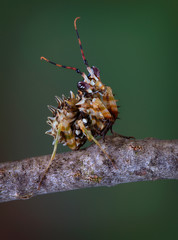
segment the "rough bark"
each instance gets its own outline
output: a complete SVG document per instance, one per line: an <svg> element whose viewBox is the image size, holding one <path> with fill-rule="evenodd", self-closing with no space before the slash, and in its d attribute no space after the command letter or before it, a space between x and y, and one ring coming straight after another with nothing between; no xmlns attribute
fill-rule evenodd
<svg viewBox="0 0 178 240"><path fill-rule="evenodd" d="M143 181L150 181L160 179L178 179L178 140L159 140L151 138L140 140L123 138L116 135L114 136L106 137L105 141L99 140L102 146L112 158L115 162L117 169L112 165L111 161L107 160L97 145L93 144L86 149L78 151L72 151L65 153L57 154L41 186L40 190L38 190L38 185L40 180L50 159L50 155L31 158L14 162L0 163L0 202L22 199L27 199L33 196L41 194L78 189L82 188L104 186L113 186L117 184L130 182Z"/></svg>

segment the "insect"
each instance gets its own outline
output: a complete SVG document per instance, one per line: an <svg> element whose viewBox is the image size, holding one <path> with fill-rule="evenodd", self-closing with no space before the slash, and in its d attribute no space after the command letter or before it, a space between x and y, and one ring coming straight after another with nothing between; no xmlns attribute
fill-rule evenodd
<svg viewBox="0 0 178 240"><path fill-rule="evenodd" d="M88 76L83 72L81 72L78 68L61 65L51 61L44 57L41 57L41 59L58 67L69 69L76 71L83 79L83 81L79 81L77 85L78 89L78 94L75 95L71 90L70 93L70 97L66 98L63 94L62 98L55 96L58 105L57 107L49 106L48 107L51 112L53 116L48 118L47 122L51 127L51 129L45 133L54 137L54 148L49 163L39 184L39 188L52 162L55 157L56 152L58 143L63 143L61 144L66 145L73 150L78 150L84 145L87 140L95 142L103 152L105 154L106 158L111 160L112 164L115 166L113 161L107 153L96 139L97 136L103 136L103 138L110 129L112 132L112 127L118 115L118 111L115 99L113 95L112 90L109 86L104 85L101 81L100 76L100 72L98 68L94 66L90 67L85 57L81 42L77 28L76 22L81 17L77 17L74 21L74 25L78 40L82 57L85 64L88 72Z"/></svg>

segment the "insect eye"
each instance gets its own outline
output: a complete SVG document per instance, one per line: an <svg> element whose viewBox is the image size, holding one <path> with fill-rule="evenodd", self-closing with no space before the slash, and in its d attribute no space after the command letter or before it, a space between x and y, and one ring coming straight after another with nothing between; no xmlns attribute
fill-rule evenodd
<svg viewBox="0 0 178 240"><path fill-rule="evenodd" d="M92 66L93 71L95 76L98 77L100 77L100 72L98 68L94 66Z"/></svg>
<svg viewBox="0 0 178 240"><path fill-rule="evenodd" d="M89 89L90 87L90 85L85 82L78 82L77 86L80 91L85 91Z"/></svg>

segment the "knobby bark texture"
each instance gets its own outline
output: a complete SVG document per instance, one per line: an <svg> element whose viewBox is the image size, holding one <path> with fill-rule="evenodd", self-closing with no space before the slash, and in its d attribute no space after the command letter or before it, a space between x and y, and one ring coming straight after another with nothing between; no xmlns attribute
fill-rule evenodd
<svg viewBox="0 0 178 240"><path fill-rule="evenodd" d="M45 178L42 183L40 190L38 190L39 182L50 159L50 155L31 158L14 162L0 163L0 202L15 200L26 199L36 195L77 189L90 187L107 186L113 186L117 184L140 181L150 181L160 179L178 179L178 140L160 140L149 138L141 140L128 139L115 135L113 136L106 137L105 141L101 140L99 142L115 162L116 168L113 165L110 160L108 160L98 146L93 144L85 150L66 152L68 153L57 154Z"/></svg>

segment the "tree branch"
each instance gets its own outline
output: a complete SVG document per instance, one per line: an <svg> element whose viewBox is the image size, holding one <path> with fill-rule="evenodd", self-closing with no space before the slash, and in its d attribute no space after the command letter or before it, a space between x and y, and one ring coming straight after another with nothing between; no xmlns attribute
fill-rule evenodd
<svg viewBox="0 0 178 240"><path fill-rule="evenodd" d="M40 190L37 189L40 180L50 159L50 155L30 158L21 161L2 163L0 165L0 202L22 199L27 199L33 196L41 194L78 189L83 188L101 186L113 186L122 183L141 181L147 181L161 179L178 179L178 140L159 140L151 138L140 140L123 138L117 135L106 137L105 143L102 139L99 141L102 146L113 159L118 169L113 168L111 161L107 160L96 144L93 144L85 150L67 152L67 153L58 154L52 164L43 182Z"/></svg>

